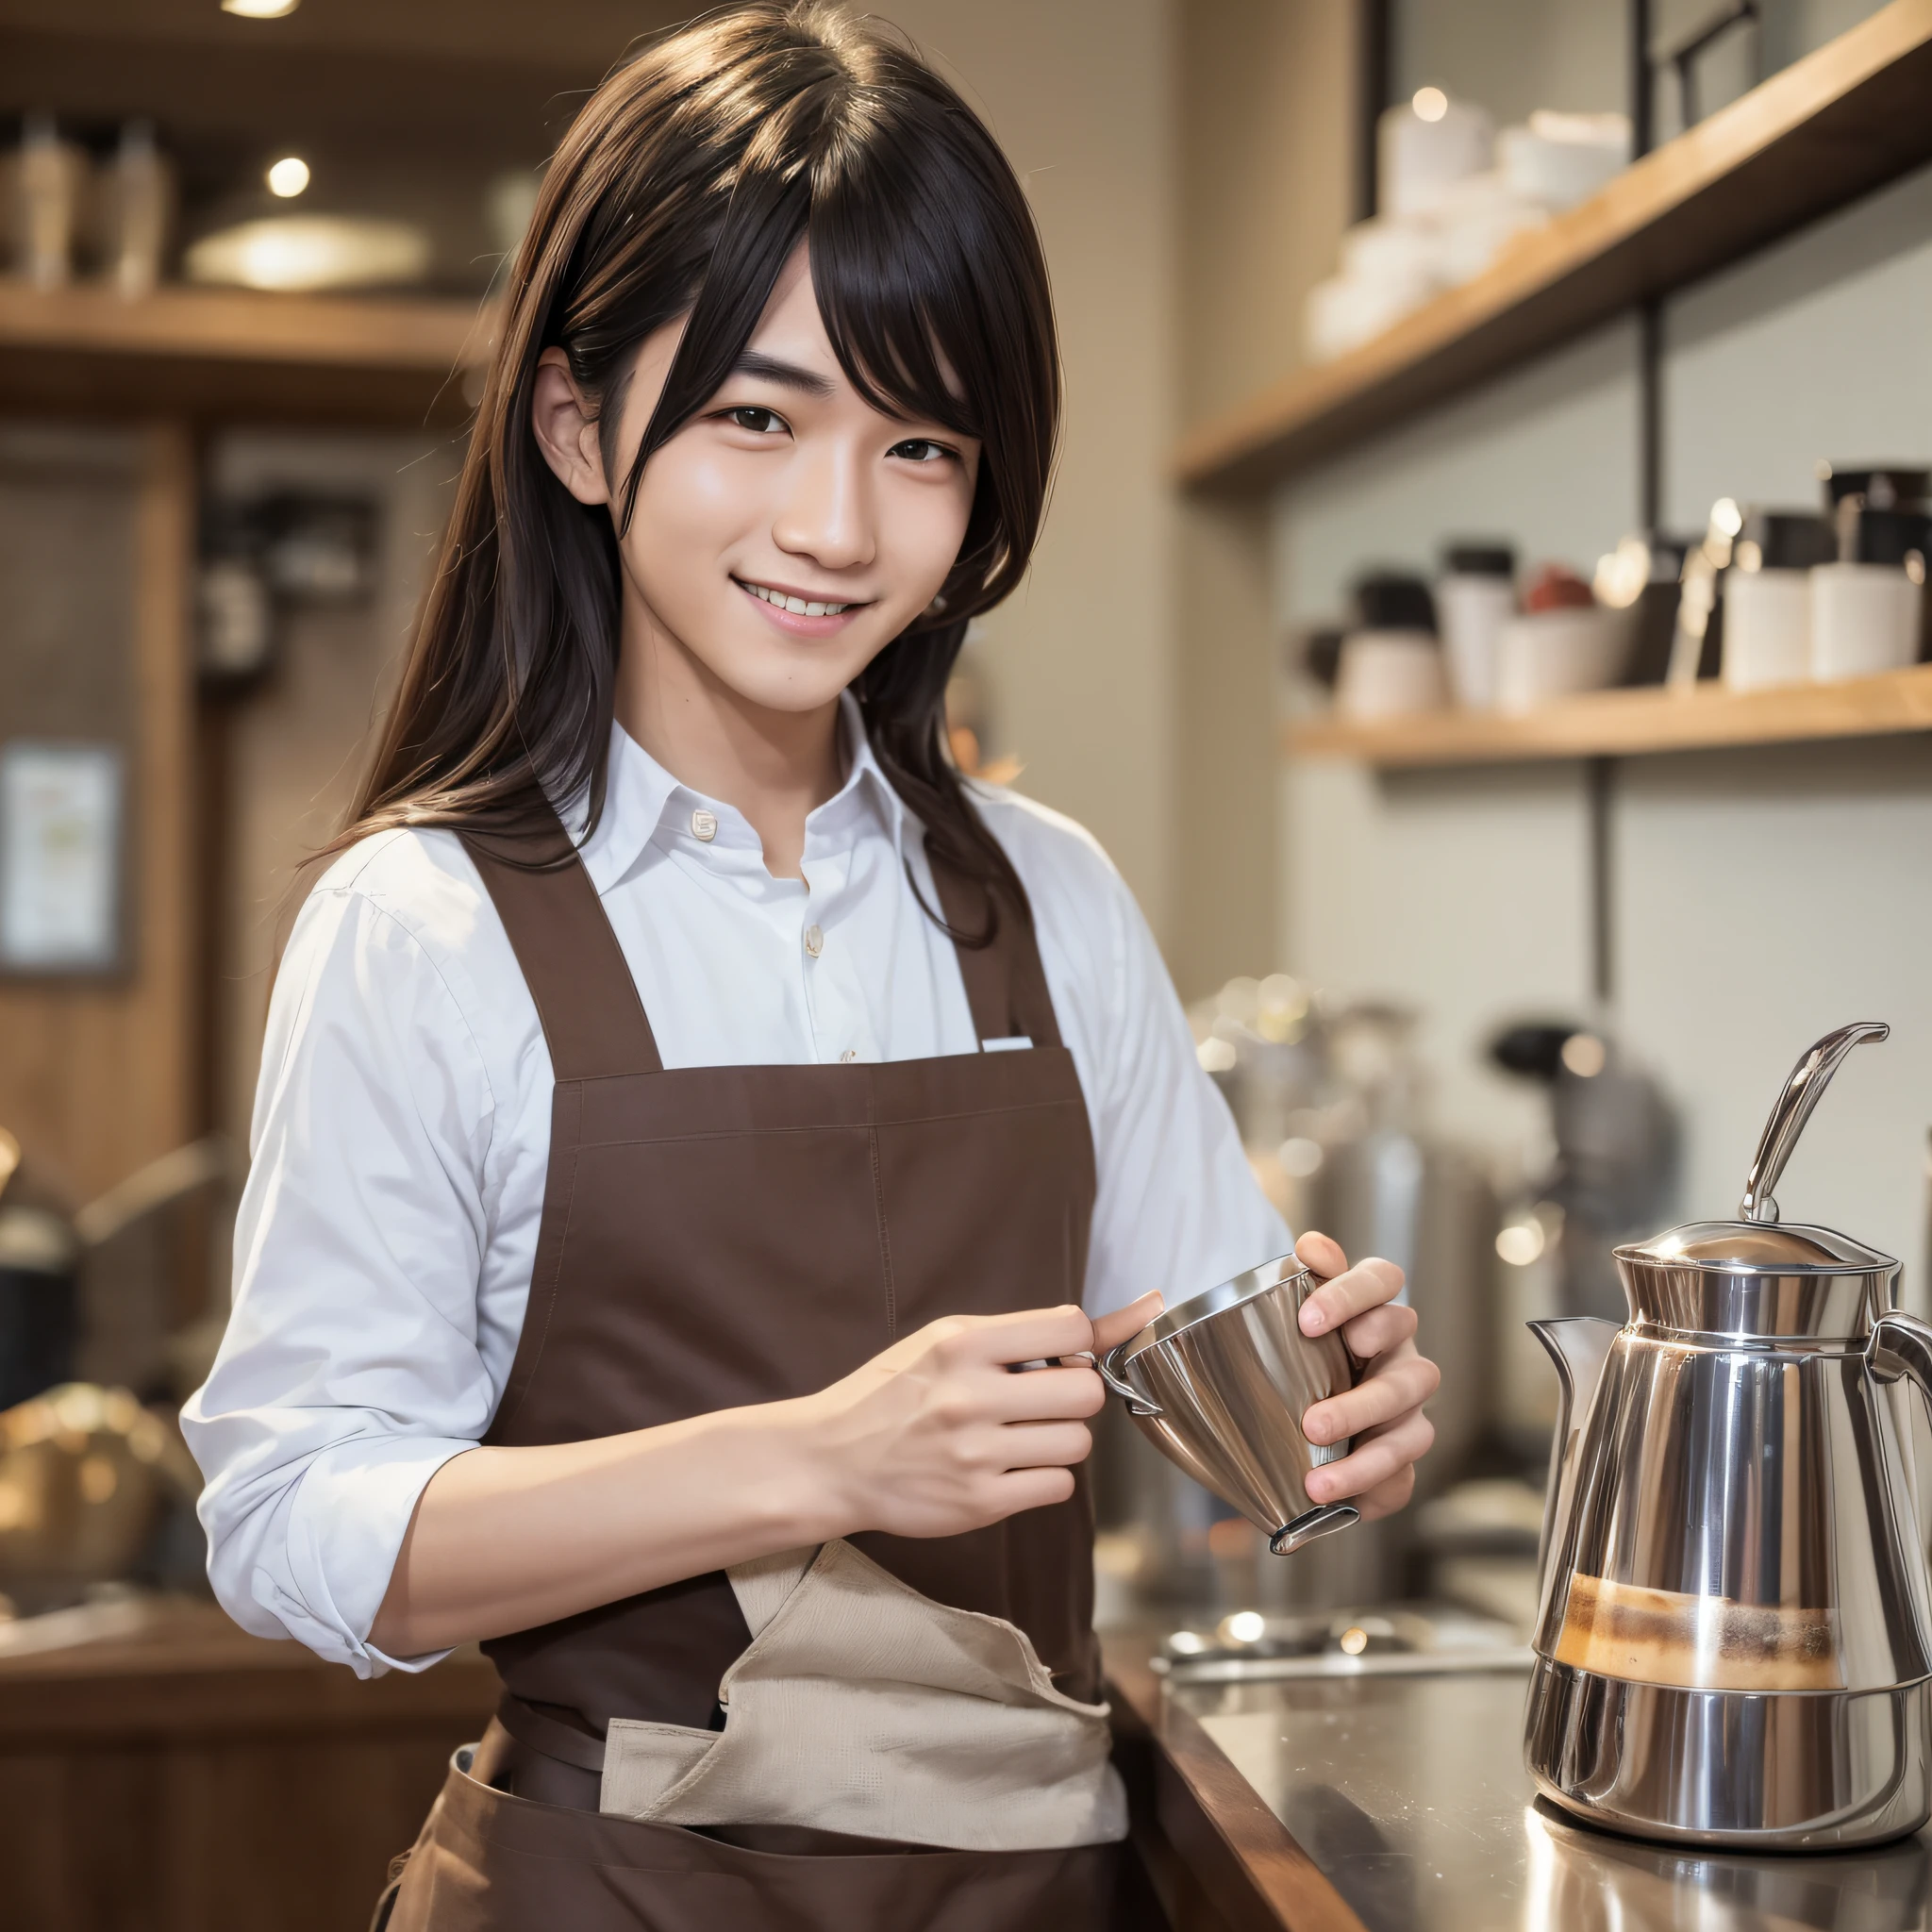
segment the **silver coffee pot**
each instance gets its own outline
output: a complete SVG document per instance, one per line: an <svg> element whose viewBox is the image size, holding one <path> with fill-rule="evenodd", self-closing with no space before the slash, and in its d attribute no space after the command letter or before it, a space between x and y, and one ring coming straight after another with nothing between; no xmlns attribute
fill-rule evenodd
<svg viewBox="0 0 1932 1932"><path fill-rule="evenodd" d="M1913 1832L1932 1815L1932 1588L1915 1529L1907 1403L1932 1392L1932 1327L1894 1309L1899 1263L1827 1227L1780 1224L1773 1190L1826 1083L1854 1045L1888 1036L1885 1024L1866 1022L1827 1034L1801 1058L1776 1102L1757 1150L1737 1222L1697 1222L1614 1252L1630 1315L1625 1325L1581 1317L1531 1324L1555 1359L1562 1385L1546 1505L1524 1754L1540 1791L1570 1813L1642 1838L1757 1848L1853 1846Z"/></svg>
<svg viewBox="0 0 1932 1932"><path fill-rule="evenodd" d="M1352 1387L1355 1366L1338 1331L1309 1339L1299 1330L1298 1310L1317 1280L1291 1253L1172 1307L1098 1362L1100 1373L1144 1435L1178 1466L1263 1531L1275 1554L1286 1555L1359 1520L1351 1505L1312 1506L1305 1485L1311 1468L1346 1457L1350 1441L1316 1446L1304 1436L1300 1421L1309 1406Z"/></svg>

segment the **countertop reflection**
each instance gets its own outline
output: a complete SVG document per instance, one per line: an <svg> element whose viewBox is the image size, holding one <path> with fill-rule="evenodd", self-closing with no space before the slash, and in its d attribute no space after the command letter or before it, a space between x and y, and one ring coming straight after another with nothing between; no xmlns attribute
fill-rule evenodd
<svg viewBox="0 0 1932 1932"><path fill-rule="evenodd" d="M1633 1928L1694 1927L1697 1932L1774 1932L1774 1928L1833 1928L1833 1932L1910 1932L1932 1927L1932 1840L1924 1833L1890 1846L1829 1855L1736 1855L1667 1850L1584 1828L1537 1801L1522 1760L1523 1675L1472 1674L1170 1687L1169 1693L1193 1715L1373 1932L1633 1932Z"/></svg>

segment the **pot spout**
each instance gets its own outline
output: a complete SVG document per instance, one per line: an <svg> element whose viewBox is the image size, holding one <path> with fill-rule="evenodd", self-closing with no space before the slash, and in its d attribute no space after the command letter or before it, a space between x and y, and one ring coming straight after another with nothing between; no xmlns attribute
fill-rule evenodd
<svg viewBox="0 0 1932 1932"><path fill-rule="evenodd" d="M1527 1325L1550 1354L1559 1377L1560 1396L1552 1444L1543 1524L1539 1553L1540 1631L1548 1618L1551 1577L1562 1560L1574 1502L1581 1433L1590 1414L1611 1345L1621 1329L1617 1324L1592 1316L1532 1321Z"/></svg>

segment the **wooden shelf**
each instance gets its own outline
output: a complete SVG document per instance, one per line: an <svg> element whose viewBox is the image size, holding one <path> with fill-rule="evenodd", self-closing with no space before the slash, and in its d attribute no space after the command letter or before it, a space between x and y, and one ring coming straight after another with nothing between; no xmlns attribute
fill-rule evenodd
<svg viewBox="0 0 1932 1932"><path fill-rule="evenodd" d="M1299 372L1184 437L1174 461L1180 482L1197 490L1257 491L1648 298L1680 288L1932 158L1932 0L1895 1L1630 167L1594 197L1522 240L1479 277L1433 300L1371 342L1332 362Z"/></svg>
<svg viewBox="0 0 1932 1932"><path fill-rule="evenodd" d="M1422 714L1372 724L1326 718L1291 723L1284 746L1293 756L1354 758L1384 769L1653 754L1706 748L1872 737L1932 730L1932 664L1858 680L1733 693L1708 682L1684 691L1656 687L1588 693L1520 716L1454 711Z"/></svg>
<svg viewBox="0 0 1932 1932"><path fill-rule="evenodd" d="M94 285L40 292L18 282L0 281L0 408L40 413L184 415L195 418L417 426L458 423L468 413L462 376L487 354L491 316L473 303L446 300L325 297L168 287L131 302Z"/></svg>

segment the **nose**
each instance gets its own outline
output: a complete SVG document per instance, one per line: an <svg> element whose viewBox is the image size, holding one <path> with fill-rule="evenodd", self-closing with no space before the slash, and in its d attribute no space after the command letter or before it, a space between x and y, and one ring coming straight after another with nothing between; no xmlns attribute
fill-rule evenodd
<svg viewBox="0 0 1932 1932"><path fill-rule="evenodd" d="M773 538L778 548L831 571L859 567L873 562L875 553L874 505L867 465L859 450L842 440L803 441L793 460L788 467L787 491L773 525Z"/></svg>

